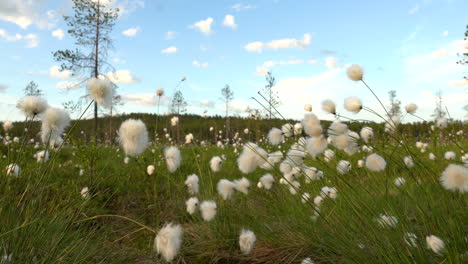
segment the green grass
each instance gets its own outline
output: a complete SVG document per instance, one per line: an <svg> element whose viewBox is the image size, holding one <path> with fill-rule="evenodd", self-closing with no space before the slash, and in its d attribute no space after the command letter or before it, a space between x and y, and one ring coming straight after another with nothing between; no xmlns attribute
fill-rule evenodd
<svg viewBox="0 0 468 264"><path fill-rule="evenodd" d="M163 146L150 146L143 155L124 164L124 153L115 146L93 146L77 140L57 152L51 151L51 160L45 163L36 163L32 156L37 152L32 145L23 146L17 142L1 148L0 168L5 168L9 163L17 162L22 170L19 178L7 176L3 169L0 178L0 256L12 254L12 263L160 263L153 249L154 235L167 221L182 224L184 231L182 248L174 263L300 263L306 256L318 263L467 263L468 200L466 195L446 190L438 183L441 173L449 163L459 163L460 149L468 147L468 141L461 136L454 138L451 142L441 143L434 134L426 153L421 153L415 146L415 139L405 139L406 147L397 146L390 137L384 137L373 144L375 152L384 157L387 162L386 171L376 173L356 166L358 159L364 159L369 154L361 152L350 157L338 150L335 159L327 164L322 157L315 159L307 157L306 164L324 171L324 179L305 184L303 176L299 179L301 193L310 193L312 201L323 186L337 187L338 199L324 198L317 221L310 218L314 215L313 202L301 203L301 194L291 195L286 186L278 183L281 175L276 166L271 172L260 169L245 176L238 170L236 162L237 156L233 148L220 149L213 146L182 146L182 166L174 173L168 173L162 155ZM215 219L210 222L203 221L199 213L192 216L185 212L185 201L190 197L184 185L185 177L194 173L200 177L200 192L197 196L199 200L216 200L218 210ZM246 176L252 182L248 195L236 192L231 200L223 201L216 191L216 184L222 178L233 180ZM258 241L250 255L241 255L238 244L238 236L243 227L255 232ZM437 235L445 242L445 250L441 256L426 248L425 237L429 234ZM275 183L270 191L256 187L259 178L267 172L275 175ZM374 220L384 213L396 217L399 223L393 228L383 228ZM221 171L213 174L208 162L214 155L227 155ZM343 158L350 161L354 168L348 173L342 176L336 172L336 163ZM408 246L403 239L406 232L417 234L417 247ZM402 161L409 151L414 158L416 166L408 170ZM457 161L445 161L442 155L449 150L457 152ZM89 186L91 198L87 200L81 197L80 190ZM393 183L396 177L405 177L406 183L398 188ZM154 164L157 171L151 176L146 175L146 166ZM435 161L429 160L428 155L431 151L439 158ZM278 149L264 145L265 150L273 151ZM281 147L288 150L291 140ZM84 169L84 176L79 175L80 169Z"/></svg>

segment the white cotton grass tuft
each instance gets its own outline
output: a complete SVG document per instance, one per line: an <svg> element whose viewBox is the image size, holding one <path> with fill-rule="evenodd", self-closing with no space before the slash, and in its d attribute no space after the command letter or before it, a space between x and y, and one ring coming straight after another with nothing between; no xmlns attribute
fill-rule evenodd
<svg viewBox="0 0 468 264"><path fill-rule="evenodd" d="M428 249L430 249L437 254L441 255L445 248L445 244L443 240L438 237L434 235L428 235L430 236L426 236L426 244Z"/></svg>
<svg viewBox="0 0 468 264"><path fill-rule="evenodd" d="M314 264L313 260L309 257L306 258L301 261L301 264Z"/></svg>
<svg viewBox="0 0 468 264"><path fill-rule="evenodd" d="M44 113L42 118L41 131L41 138L43 143L45 144L49 143L50 146L59 145L64 141L61 136L66 128L70 122L70 118L69 114L65 110L53 107L49 107Z"/></svg>
<svg viewBox="0 0 468 264"><path fill-rule="evenodd" d="M339 173L343 175L349 172L352 166L351 165L349 161L344 160L340 160L336 168Z"/></svg>
<svg viewBox="0 0 468 264"><path fill-rule="evenodd" d="M440 129L446 128L448 124L447 119L443 118L438 118L436 121L436 126Z"/></svg>
<svg viewBox="0 0 468 264"><path fill-rule="evenodd" d="M217 206L215 202L216 201L209 200L207 201L203 201L200 206L202 217L205 221L209 221L213 220L216 214L217 210Z"/></svg>
<svg viewBox="0 0 468 264"><path fill-rule="evenodd" d="M462 193L468 192L468 168L464 166L454 164L450 164L443 172L440 178L440 182L443 187L448 190L453 191L458 191Z"/></svg>
<svg viewBox="0 0 468 264"><path fill-rule="evenodd" d="M405 109L408 114L414 114L416 112L417 108L418 108L416 104L412 103L411 103L407 105L406 104Z"/></svg>
<svg viewBox="0 0 468 264"><path fill-rule="evenodd" d="M431 160L435 160L436 158L436 157L433 153L429 153L429 159Z"/></svg>
<svg viewBox="0 0 468 264"><path fill-rule="evenodd" d="M374 133L372 128L370 127L363 127L360 132L360 135L363 140L365 143L369 143L370 140L374 137Z"/></svg>
<svg viewBox="0 0 468 264"><path fill-rule="evenodd" d="M149 165L148 167L147 165L147 169L146 171L148 175L152 175L153 174L155 170L155 166L153 165Z"/></svg>
<svg viewBox="0 0 468 264"><path fill-rule="evenodd" d="M326 112L335 115L336 113L336 106L335 104L332 100L328 99L327 99L322 102L322 109Z"/></svg>
<svg viewBox="0 0 468 264"><path fill-rule="evenodd" d="M234 180L235 189L240 192L245 193L243 194L248 194L248 191L250 186L250 182L247 178L243 177L240 179Z"/></svg>
<svg viewBox="0 0 468 264"><path fill-rule="evenodd" d="M50 154L49 153L47 150L44 150L39 152L34 156L36 156L36 160L38 163L47 162L49 159Z"/></svg>
<svg viewBox="0 0 468 264"><path fill-rule="evenodd" d="M326 149L324 152L324 158L326 162L329 162L334 159L335 155L335 152L334 151L330 149Z"/></svg>
<svg viewBox="0 0 468 264"><path fill-rule="evenodd" d="M358 113L362 110L363 106L362 107L362 102L359 98L355 97L349 97L345 99L344 100L344 108L348 111L354 113Z"/></svg>
<svg viewBox="0 0 468 264"><path fill-rule="evenodd" d="M186 202L186 211L191 215L192 215L197 212L198 208L199 202L198 198L194 197L190 197Z"/></svg>
<svg viewBox="0 0 468 264"><path fill-rule="evenodd" d="M33 118L38 115L43 113L48 107L47 101L41 97L37 96L25 96L18 102L17 107L18 108L25 114L25 116L29 118Z"/></svg>
<svg viewBox="0 0 468 264"><path fill-rule="evenodd" d="M186 135L185 138L185 144L191 144L193 141L194 137L192 133L190 133Z"/></svg>
<svg viewBox="0 0 468 264"><path fill-rule="evenodd" d="M219 172L221 170L223 161L220 156L214 156L210 161L210 167L213 172Z"/></svg>
<svg viewBox="0 0 468 264"><path fill-rule="evenodd" d="M312 105L310 104L305 104L304 106L304 110L307 112L312 112Z"/></svg>
<svg viewBox="0 0 468 264"><path fill-rule="evenodd" d="M336 199L337 197L337 189L335 187L331 187L325 186L321 188L321 190L320 195L324 198L329 197L327 198Z"/></svg>
<svg viewBox="0 0 468 264"><path fill-rule="evenodd" d="M294 135L294 128L292 124L288 123L287 123L283 125L282 124L281 130L284 136L286 137L290 137Z"/></svg>
<svg viewBox="0 0 468 264"><path fill-rule="evenodd" d="M406 232L404 238L405 243L410 246L413 247L417 247L417 240L418 238L416 234L408 232Z"/></svg>
<svg viewBox="0 0 468 264"><path fill-rule="evenodd" d="M87 187L83 187L81 191L80 190L80 195L81 195L83 199L87 200L90 199L90 195L89 188Z"/></svg>
<svg viewBox="0 0 468 264"><path fill-rule="evenodd" d="M254 143L250 142L244 144L242 153L239 156L237 160L238 168L242 173L247 174L253 172L257 167L261 167L268 162L268 154L265 150Z"/></svg>
<svg viewBox="0 0 468 264"><path fill-rule="evenodd" d="M283 131L277 128L272 128L269 132L267 136L269 143L274 146L280 144L284 140Z"/></svg>
<svg viewBox="0 0 468 264"><path fill-rule="evenodd" d="M414 167L414 162L411 156L408 156L404 157L404 162L407 168L411 168Z"/></svg>
<svg viewBox="0 0 468 264"><path fill-rule="evenodd" d="M112 106L113 94L113 90L112 83L108 80L106 79L92 78L87 82L87 87L89 95L95 100L95 102L102 106L106 108L110 108Z"/></svg>
<svg viewBox="0 0 468 264"><path fill-rule="evenodd" d="M309 155L315 158L326 150L328 146L328 142L327 141L323 135L316 137L311 137L306 139L306 143L305 146Z"/></svg>
<svg viewBox="0 0 468 264"><path fill-rule="evenodd" d="M255 246L256 238L255 233L250 230L242 229L239 238L239 244L242 254L246 255L250 253L254 247Z"/></svg>
<svg viewBox="0 0 468 264"><path fill-rule="evenodd" d="M394 184L394 185L399 187L404 185L406 181L403 177L399 177L395 179Z"/></svg>
<svg viewBox="0 0 468 264"><path fill-rule="evenodd" d="M383 158L379 155L375 153L373 153L366 158L366 162L365 163L367 168L371 171L377 172L382 171L386 168L386 162L384 158Z"/></svg>
<svg viewBox="0 0 468 264"><path fill-rule="evenodd" d="M359 81L363 80L363 70L361 66L357 64L352 64L347 70L347 75L351 80L355 81Z"/></svg>
<svg viewBox="0 0 468 264"><path fill-rule="evenodd" d="M7 132L13 128L13 123L10 121L5 121L3 124L3 128L5 132Z"/></svg>
<svg viewBox="0 0 468 264"><path fill-rule="evenodd" d="M6 166L6 175L9 176L19 177L21 170L19 166L20 165L14 164L8 164L10 165Z"/></svg>
<svg viewBox="0 0 468 264"><path fill-rule="evenodd" d="M320 121L316 115L312 113L308 113L306 114L305 114L303 119L301 122L303 129L306 134L310 136L318 136L322 131L320 124Z"/></svg>
<svg viewBox="0 0 468 264"><path fill-rule="evenodd" d="M261 186L267 190L269 190L271 189L274 182L275 181L273 176L270 174L264 174L260 179L260 183L263 185Z"/></svg>
<svg viewBox="0 0 468 264"><path fill-rule="evenodd" d="M170 262L176 257L180 249L182 243L182 239L183 231L182 226L178 224L168 223L164 227L160 229L156 236L154 244L154 248L157 253L163 257L165 261Z"/></svg>
<svg viewBox="0 0 468 264"><path fill-rule="evenodd" d="M148 132L145 124L140 120L132 119L128 119L122 123L118 131L119 141L126 155L131 156L137 156L141 155L149 144L148 139Z"/></svg>
<svg viewBox="0 0 468 264"><path fill-rule="evenodd" d="M171 146L164 149L164 154L168 170L171 173L175 172L180 166L181 162L181 155L180 151L177 147L173 146Z"/></svg>
<svg viewBox="0 0 468 264"><path fill-rule="evenodd" d="M235 188L235 184L232 182L226 179L221 179L217 184L217 188L218 194L224 199L222 200L227 200L231 198L234 193Z"/></svg>
<svg viewBox="0 0 468 264"><path fill-rule="evenodd" d="M171 121L171 126L177 126L179 122L179 118L176 116L175 116L171 118L170 123Z"/></svg>
<svg viewBox="0 0 468 264"><path fill-rule="evenodd" d="M300 123L296 123L294 126L294 135L298 136L302 134L303 128L302 124Z"/></svg>
<svg viewBox="0 0 468 264"><path fill-rule="evenodd" d="M383 214L382 215L381 213L380 218L377 219L377 221L382 227L391 228L395 227L397 225L398 221L396 217L391 215Z"/></svg>
<svg viewBox="0 0 468 264"><path fill-rule="evenodd" d="M447 160L455 160L456 158L456 153L452 151L447 151L446 153L445 151L444 158Z"/></svg>
<svg viewBox="0 0 468 264"><path fill-rule="evenodd" d="M184 183L187 187L189 194L193 195L198 193L199 191L199 178L196 174L192 174L188 176L187 176L186 180Z"/></svg>

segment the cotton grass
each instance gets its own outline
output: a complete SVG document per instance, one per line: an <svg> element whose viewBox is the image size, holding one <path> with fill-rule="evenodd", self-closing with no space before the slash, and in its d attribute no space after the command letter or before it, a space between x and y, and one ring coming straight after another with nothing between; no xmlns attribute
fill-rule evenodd
<svg viewBox="0 0 468 264"><path fill-rule="evenodd" d="M141 155L149 144L148 139L148 134L146 126L141 120L132 119L128 119L122 123L118 131L119 141L127 156L137 156Z"/></svg>
<svg viewBox="0 0 468 264"><path fill-rule="evenodd" d="M173 146L171 146L164 149L164 155L166 162L167 167L169 172L172 173L176 171L180 166L181 162L181 155L180 151L177 147Z"/></svg>
<svg viewBox="0 0 468 264"><path fill-rule="evenodd" d="M26 117L33 118L38 115L43 113L48 107L47 101L44 99L40 97L36 96L26 96L20 100L17 105L17 109L18 108L24 113Z"/></svg>
<svg viewBox="0 0 468 264"><path fill-rule="evenodd" d="M107 79L91 78L87 83L87 87L89 95L95 100L95 102L102 106L106 108L110 108L112 106L113 96L113 90L112 83Z"/></svg>
<svg viewBox="0 0 468 264"><path fill-rule="evenodd" d="M386 168L386 161L379 155L374 153L374 154L369 155L366 159L366 167L371 171L377 172L382 171Z"/></svg>
<svg viewBox="0 0 468 264"><path fill-rule="evenodd" d="M231 198L234 193L235 188L235 184L232 182L226 179L221 179L217 184L217 191L219 195L224 199L222 200L227 200Z"/></svg>
<svg viewBox="0 0 468 264"><path fill-rule="evenodd" d="M250 230L242 229L239 238L239 244L242 254L246 255L250 253L254 247L255 245L256 239L256 235Z"/></svg>
<svg viewBox="0 0 468 264"><path fill-rule="evenodd" d="M200 206L200 209L202 214L202 218L206 221L208 222L214 219L215 216L217 211L217 206L215 202L216 201L209 200L207 201L203 201Z"/></svg>
<svg viewBox="0 0 468 264"><path fill-rule="evenodd" d="M440 182L443 187L448 190L453 191L458 191L462 193L468 192L468 168L464 166L454 164L450 164L443 172L440 178Z"/></svg>
<svg viewBox="0 0 468 264"><path fill-rule="evenodd" d="M64 110L59 108L49 107L44 113L42 118L41 131L41 138L43 143L45 144L49 143L52 146L56 145L60 145L63 141L61 136L65 129L70 123L70 117L68 113Z"/></svg>
<svg viewBox="0 0 468 264"><path fill-rule="evenodd" d="M154 248L157 253L163 257L165 261L170 262L176 257L180 249L182 242L183 229L181 225L170 223L168 223L157 233L154 244Z"/></svg>

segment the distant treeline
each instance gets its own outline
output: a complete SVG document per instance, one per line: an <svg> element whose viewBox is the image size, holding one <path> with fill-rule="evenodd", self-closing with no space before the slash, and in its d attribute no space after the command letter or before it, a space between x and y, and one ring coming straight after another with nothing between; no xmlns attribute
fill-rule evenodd
<svg viewBox="0 0 468 264"><path fill-rule="evenodd" d="M158 117L156 114L140 113L132 113L111 117L99 117L98 142L116 142L117 132L121 123L129 118L140 119L146 124L150 139L154 140L157 130L160 140L165 141L165 134L168 133L173 140L178 140L182 143L186 134L191 133L197 141L207 141L215 144L220 134L224 138L226 134L225 127L226 121L224 117L220 116L209 116L205 117L200 115L188 114L179 115L179 123L178 127L171 126L171 119L174 115L162 115ZM272 127L280 128L284 124L289 123L293 125L301 120L284 119L257 119L237 117L230 117L231 132L230 134L232 138L237 131L240 137L246 140L256 141L265 136ZM397 129L397 133L423 140L430 137L431 131L434 122L419 122L413 123L400 124ZM76 140L91 141L93 134L93 119L72 121L67 131L71 139ZM384 133L384 123L368 122L346 122L350 129L359 133L360 129L365 126L373 127L376 139ZM460 130L466 130L467 124L460 121L451 121L443 134L453 134ZM39 120L27 124L29 138L33 135L38 139L41 124ZM16 122L9 134L15 136L21 136L25 133L24 130L25 126L24 122ZM331 122L329 121L320 121L325 132ZM245 134L243 130L249 128L249 133ZM210 131L210 127L213 127L213 131Z"/></svg>

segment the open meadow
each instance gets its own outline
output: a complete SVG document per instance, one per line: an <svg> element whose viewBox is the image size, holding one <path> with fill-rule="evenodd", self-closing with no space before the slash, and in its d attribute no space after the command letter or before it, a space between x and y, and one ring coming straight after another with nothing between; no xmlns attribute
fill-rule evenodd
<svg viewBox="0 0 468 264"><path fill-rule="evenodd" d="M177 0L0 0L0 264L414 264L468 264L468 49L467 0L324 1L248 0L199 1Z"/></svg>
<svg viewBox="0 0 468 264"><path fill-rule="evenodd" d="M4 263L156 263L167 261L174 263L462 263L467 260L467 196L468 186L467 157L463 150L468 146L464 126L444 123L439 127L427 123L428 133L418 141L410 133L385 131L385 124L355 124L355 133L343 122L321 122L311 113L306 113L302 122L284 125L267 131L252 131L247 127L235 133L229 145L221 132L207 126L200 129L208 140L198 140L196 136L187 133L184 142L171 138L185 119L159 124L168 133L148 145L148 132L144 124L132 119L123 123L119 131L121 146L87 142L85 132L72 136L57 137L57 144L41 145L33 129L25 131L24 126L34 126L31 122L15 124L17 133L9 133L6 121L0 160L2 171L0 184L1 248ZM252 134L261 135L254 143L248 141ZM79 129L80 122L74 122L68 130ZM43 117L43 132L48 119ZM154 239L161 235L160 245Z"/></svg>

